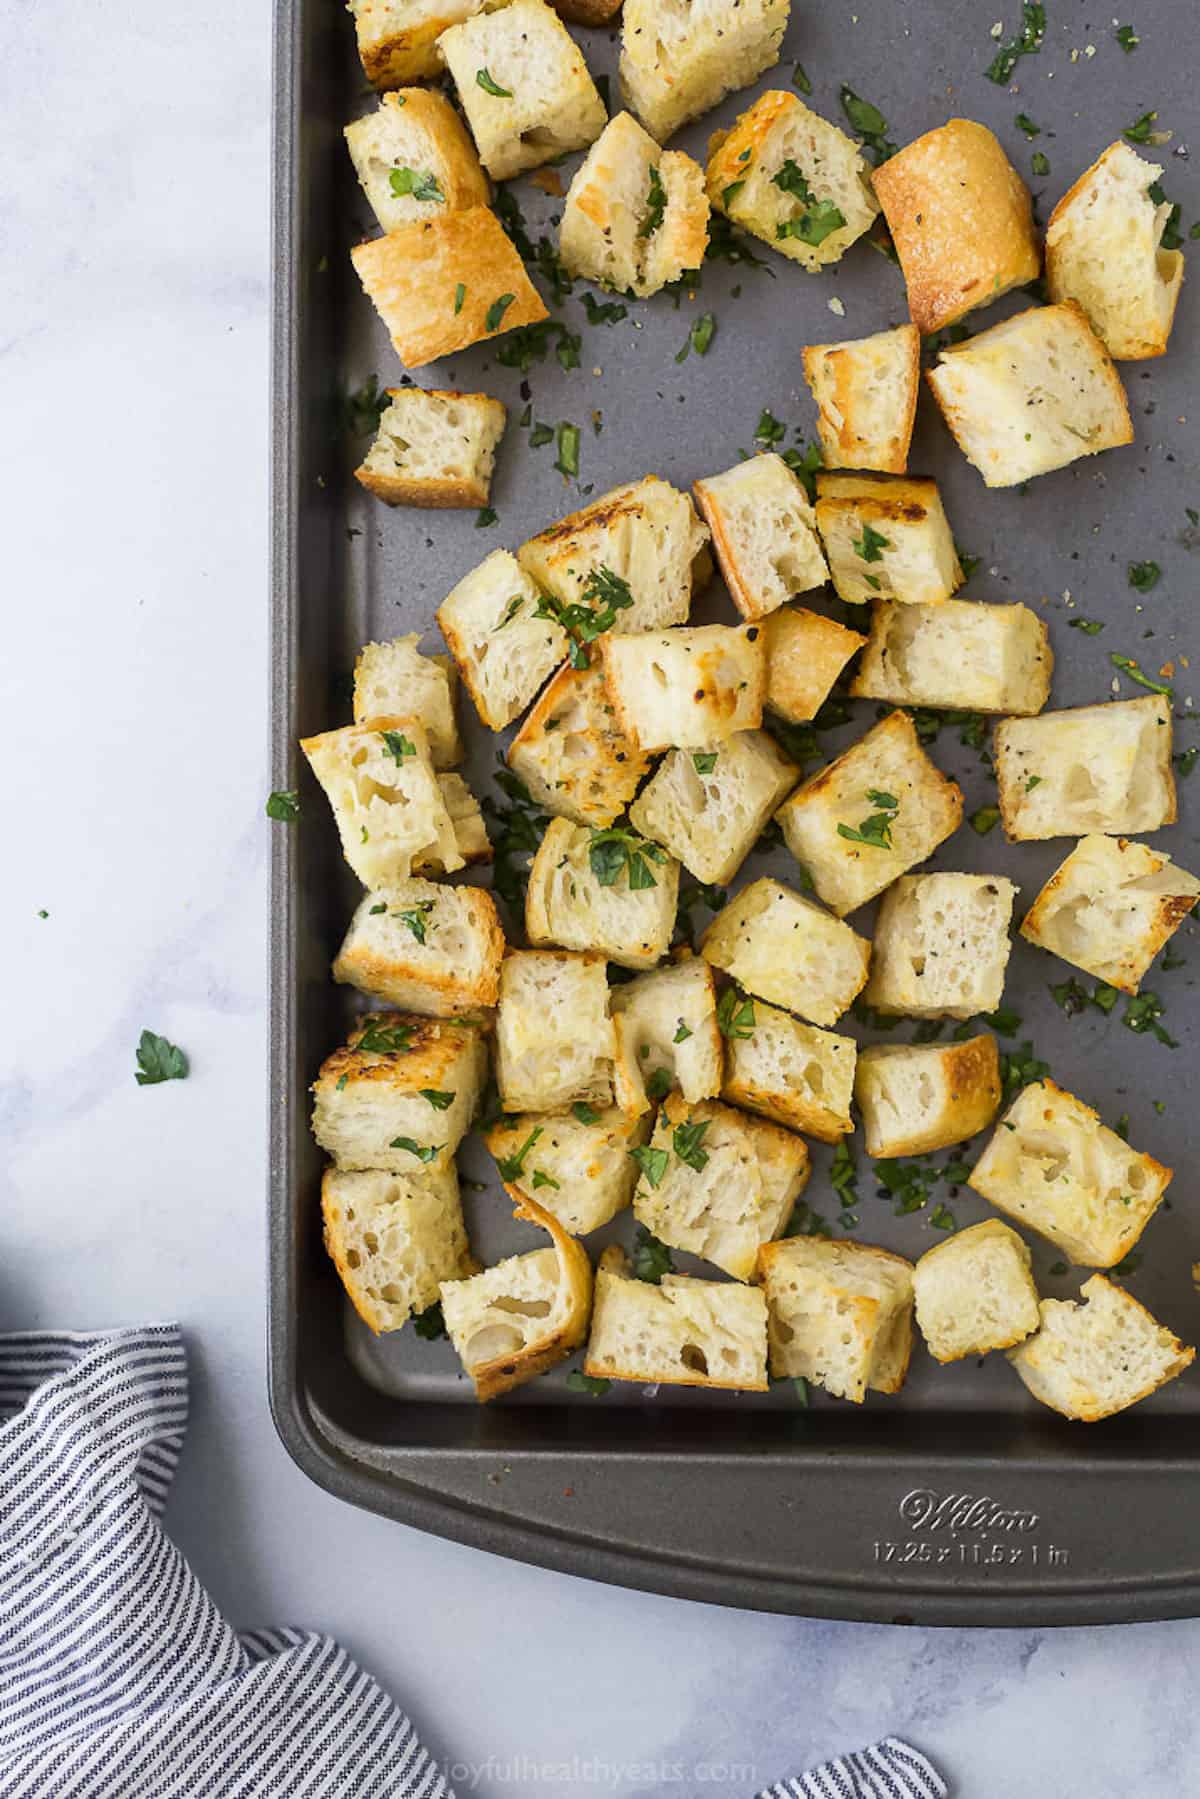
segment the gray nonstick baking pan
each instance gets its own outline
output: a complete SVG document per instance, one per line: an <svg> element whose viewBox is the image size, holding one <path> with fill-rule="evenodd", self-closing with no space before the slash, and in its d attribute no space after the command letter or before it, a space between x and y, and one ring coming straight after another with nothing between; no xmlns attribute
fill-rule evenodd
<svg viewBox="0 0 1200 1799"><path fill-rule="evenodd" d="M348 247L372 229L340 138L343 125L373 104L356 62L350 18L333 0L282 0L278 12L275 161L273 786L301 790L300 822L272 825L271 1403L285 1445L311 1478L348 1501L495 1552L635 1587L750 1607L869 1620L1028 1625L1181 1616L1200 1610L1200 1366L1124 1417L1096 1426L1069 1425L1035 1405L1000 1356L938 1369L919 1348L904 1392L857 1408L816 1395L805 1409L788 1381L761 1397L620 1389L598 1397L568 1388L563 1370L505 1401L478 1408L448 1346L406 1331L376 1341L348 1314L319 1236L319 1155L309 1135L307 1086L359 1003L329 980L329 965L357 896L326 807L295 746L298 737L348 721L350 670L362 642L416 629L439 649L433 608L487 551L523 538L614 484L654 470L682 487L752 451L766 409L797 445L813 436L814 411L800 374L801 345L866 334L907 317L900 272L864 240L830 274L810 277L762 247L759 261L710 259L699 281L591 326L579 285L553 307L565 330L527 370L502 364L507 338L422 372L426 384L490 391L510 406L488 525L471 513L390 511L360 491L350 472L366 446L352 397L372 378L396 386L404 375L348 264ZM1153 677L1173 663L1181 821L1160 840L1182 866L1200 870L1191 686L1200 489L1196 461L1198 284L1186 281L1169 354L1123 367L1137 442L1015 490L987 493L923 397L910 468L937 477L960 546L977 560L967 597L1032 604L1049 619L1056 659L1054 707L1141 693L1111 658L1131 658ZM957 114L985 121L1032 183L1040 215L1126 126L1173 135L1141 152L1161 163L1185 244L1200 203L1188 142L1195 125L1194 16L1183 0L1138 0L1135 47L1119 43L1110 5L1049 0L1045 42L1000 87L983 72L1021 25L1019 0L857 0L856 10L795 4L780 66L676 140L694 154L762 89L811 81L811 104L840 123L843 84L879 109L899 144ZM1146 980L1163 1009L1079 1006L1066 967L1018 939L1010 962L1006 1052L1033 1056L1177 1174L1125 1277L1130 1290L1188 1342L1200 1337L1200 1213L1195 1192L1198 927L1187 925ZM934 1180L925 1206L904 1213L859 1149L855 1235L915 1255L940 1237L933 1217L968 1224L988 1211L969 1191ZM1015 846L964 825L931 866L1006 873L1022 885L1022 909L1067 850L1065 842ZM465 1155L472 1240L486 1260L533 1243L530 1227L513 1224L481 1144ZM969 723L944 723L930 753L964 785L969 815L995 800L985 749ZM532 244L549 232L561 201L526 179L507 185ZM533 424L579 426L579 475L556 469L556 442L533 448ZM495 798L496 743L470 718L472 787ZM1073 1296L1082 1278L1036 1241L1035 1269L1042 1292ZM808 1203L839 1229L827 1150L816 1144ZM829 755L874 722L875 707L859 702L819 740ZM616 33L578 32L594 71L616 75ZM740 879L793 866L777 847L754 853ZM733 616L718 580L700 602L698 619ZM681 354L703 314L716 320L708 353ZM1027 302L1016 295L968 321L973 331ZM1152 562L1162 571L1151 587L1131 585L1128 565Z"/></svg>

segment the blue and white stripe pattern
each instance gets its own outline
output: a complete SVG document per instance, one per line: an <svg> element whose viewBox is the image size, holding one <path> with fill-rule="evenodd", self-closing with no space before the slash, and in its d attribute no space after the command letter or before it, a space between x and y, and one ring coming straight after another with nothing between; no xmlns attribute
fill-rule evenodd
<svg viewBox="0 0 1200 1799"><path fill-rule="evenodd" d="M450 1789L394 1702L329 1637L293 1629L238 1635L224 1619L159 1525L187 1423L188 1389L184 1347L175 1325L98 1334L24 1333L0 1338L0 1799L454 1799Z"/></svg>
<svg viewBox="0 0 1200 1799"><path fill-rule="evenodd" d="M763 1789L756 1799L945 1799L949 1788L925 1756L898 1739L889 1737L870 1748L830 1761L803 1774Z"/></svg>

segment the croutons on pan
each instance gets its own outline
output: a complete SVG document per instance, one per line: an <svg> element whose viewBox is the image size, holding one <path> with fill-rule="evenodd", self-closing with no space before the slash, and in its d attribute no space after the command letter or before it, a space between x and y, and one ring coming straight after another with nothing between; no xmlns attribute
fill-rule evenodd
<svg viewBox="0 0 1200 1799"><path fill-rule="evenodd" d="M766 669L761 627L712 625L630 635L609 631L597 640L605 682L621 730L644 752L671 748L708 749L761 724Z"/></svg>
<svg viewBox="0 0 1200 1799"><path fill-rule="evenodd" d="M437 48L454 81L483 165L495 180L503 180L593 143L603 130L607 114L582 54L555 11L542 0L512 0L497 10L479 13L443 33Z"/></svg>
<svg viewBox="0 0 1200 1799"><path fill-rule="evenodd" d="M612 117L572 180L563 208L559 240L559 258L570 273L612 289L647 297L702 264L707 245L709 209L702 168L682 152L664 152L629 112Z"/></svg>
<svg viewBox="0 0 1200 1799"><path fill-rule="evenodd" d="M491 894L475 886L455 886L412 878L385 891L368 893L358 906L333 967L334 980L351 985L401 1010L449 1018L473 1008L491 1009L497 1002L499 971L506 944Z"/></svg>
<svg viewBox="0 0 1200 1799"><path fill-rule="evenodd" d="M445 30L480 10L484 0L349 0L349 9L354 15L359 54L366 76L377 89L395 89L411 81L436 77L443 72L436 41Z"/></svg>
<svg viewBox="0 0 1200 1799"><path fill-rule="evenodd" d="M862 604L876 598L908 603L935 603L946 600L962 583L963 577L950 528L935 481L929 479L829 472L817 475L816 519L835 587L842 600Z"/></svg>
<svg viewBox="0 0 1200 1799"><path fill-rule="evenodd" d="M969 1177L969 1185L995 1207L1049 1239L1075 1263L1102 1268L1114 1267L1134 1247L1165 1193L1173 1172L1150 1156L1136 1151L1101 1121L1098 1112L1048 1079L1026 1086L1010 1106Z"/></svg>
<svg viewBox="0 0 1200 1799"><path fill-rule="evenodd" d="M833 1143L852 1130L850 1107L854 1084L856 1040L818 1029L761 1000L745 1000L734 1010L726 1046L726 1066L721 1098L791 1129L803 1132Z"/></svg>
<svg viewBox="0 0 1200 1799"><path fill-rule="evenodd" d="M382 717L365 724L342 727L301 741L301 747L330 802L347 862L367 888L384 887L407 879L422 859L434 854L448 872L465 865L432 763L424 727L418 720L405 717Z"/></svg>
<svg viewBox="0 0 1200 1799"><path fill-rule="evenodd" d="M728 884L753 848L775 810L797 781L799 771L765 731L741 731L712 750L672 750L666 755L629 812L634 827L669 851L701 882Z"/></svg>
<svg viewBox="0 0 1200 1799"><path fill-rule="evenodd" d="M815 717L849 660L866 641L865 637L825 617L798 606L784 606L762 620L767 660L766 708L791 723L803 723Z"/></svg>
<svg viewBox="0 0 1200 1799"><path fill-rule="evenodd" d="M804 374L818 407L817 429L825 464L832 469L863 469L902 474L906 471L920 382L920 334L911 323L855 340L805 347L802 354Z"/></svg>
<svg viewBox="0 0 1200 1799"><path fill-rule="evenodd" d="M610 998L616 1035L615 1090L617 1105L632 1116L642 1115L672 1090L678 1090L690 1105L719 1094L723 1063L722 1038L716 1020L716 990L712 969L699 957L662 967L615 987Z"/></svg>
<svg viewBox="0 0 1200 1799"><path fill-rule="evenodd" d="M508 753L508 765L524 783L534 802L552 813L600 828L611 825L631 800L651 763L620 730L598 661L580 670L566 662L546 687L513 740Z"/></svg>
<svg viewBox="0 0 1200 1799"><path fill-rule="evenodd" d="M1022 1239L1000 1220L991 1219L963 1229L921 1256L914 1267L913 1282L917 1322L932 1357L942 1364L1014 1346L1039 1328L1039 1297L1031 1272L1031 1253Z"/></svg>
<svg viewBox="0 0 1200 1799"><path fill-rule="evenodd" d="M908 605L882 600L873 604L870 634L850 687L852 696L921 707L1025 715L1039 712L1049 697L1053 660L1047 625L1023 604L983 604L957 600L931 605Z"/></svg>
<svg viewBox="0 0 1200 1799"><path fill-rule="evenodd" d="M538 585L564 606L582 605L599 614L616 614L612 622L627 635L687 622L693 593L700 590L711 576L707 529L698 519L690 498L655 475L616 488L528 540L516 553L522 566Z"/></svg>
<svg viewBox="0 0 1200 1799"><path fill-rule="evenodd" d="M1163 695L1049 712L1037 718L1005 719L996 726L993 745L1000 812L1006 835L1012 842L1100 832L1133 834L1155 830L1176 819L1176 794L1172 763L1172 717L1170 700Z"/></svg>
<svg viewBox="0 0 1200 1799"><path fill-rule="evenodd" d="M422 1166L445 1167L472 1123L488 1070L488 1052L481 1026L463 1019L436 1019L400 1012L378 1012L360 1019L346 1043L325 1059L314 1085L313 1135L341 1169L411 1173Z"/></svg>
<svg viewBox="0 0 1200 1799"><path fill-rule="evenodd" d="M832 1027L856 998L866 981L872 945L849 927L780 882L764 877L749 884L713 918L700 946L706 960L725 971L752 994L788 1008L822 1027Z"/></svg>
<svg viewBox="0 0 1200 1799"><path fill-rule="evenodd" d="M544 613L538 588L508 550L494 550L456 586L436 610L437 620L482 722L495 732L504 729L530 702L567 653L568 637L558 622Z"/></svg>
<svg viewBox="0 0 1200 1799"><path fill-rule="evenodd" d="M737 608L746 619L757 619L775 610L793 595L822 586L829 576L816 528L815 514L802 484L780 455L769 453L748 458L721 474L694 483L695 499L712 533L713 545L722 574Z"/></svg>
<svg viewBox="0 0 1200 1799"><path fill-rule="evenodd" d="M655 138L663 142L685 123L712 108L728 93L748 85L777 60L789 13L789 0L627 0L623 12L619 77L623 99Z"/></svg>
<svg viewBox="0 0 1200 1799"><path fill-rule="evenodd" d="M592 1322L583 1372L591 1378L736 1390L767 1391L767 1305L760 1290L749 1285L668 1274L655 1286L602 1264L597 1272Z"/></svg>
<svg viewBox="0 0 1200 1799"><path fill-rule="evenodd" d="M573 1234L583 1235L605 1224L629 1204L639 1171L631 1153L649 1136L650 1120L609 1108L599 1111L580 1103L572 1110L557 1114L529 1113L503 1118L487 1132L486 1140L510 1197L519 1204L532 1197Z"/></svg>
<svg viewBox="0 0 1200 1799"><path fill-rule="evenodd" d="M1046 276L1052 301L1074 300L1081 306L1097 336L1115 359L1139 359L1163 354L1166 349L1184 273L1183 252L1162 248L1162 236L1172 208L1169 200L1152 198L1151 190L1163 173L1163 167L1143 160L1127 143L1118 140L1078 179L1053 209L1046 233Z"/></svg>
<svg viewBox="0 0 1200 1799"><path fill-rule="evenodd" d="M835 1241L813 1237L798 1237L766 1245L759 1254L759 1272L768 1307L769 1366L773 1377L800 1377L823 1387L832 1394L861 1404L868 1389L892 1394L902 1387L912 1351L912 1264L886 1250L847 1239Z"/></svg>
<svg viewBox="0 0 1200 1799"><path fill-rule="evenodd" d="M605 962L600 958L559 950L510 951L502 964L495 1041L495 1073L502 1105L507 1112L561 1112L577 1102L603 1107L611 1105L615 1035L610 1015Z"/></svg>
<svg viewBox="0 0 1200 1799"><path fill-rule="evenodd" d="M941 348L938 363L926 373L947 424L963 452L990 487L1009 487L1103 450L1132 442L1134 434L1124 390L1108 352L1092 331L1081 308L1071 301L1052 306L1032 307L964 342Z"/></svg>
<svg viewBox="0 0 1200 1799"><path fill-rule="evenodd" d="M412 87L384 95L375 110L345 126L344 135L361 187L384 233L431 214L439 207L447 210L488 205L489 186L468 132L447 96L432 89Z"/></svg>
<svg viewBox="0 0 1200 1799"><path fill-rule="evenodd" d="M492 861L493 853L479 803L459 773L450 771L436 774L437 784L451 824L455 849L455 858L448 869L444 855L433 845L420 852L413 862L413 873L420 875L441 875L461 867Z"/></svg>
<svg viewBox="0 0 1200 1799"><path fill-rule="evenodd" d="M675 923L680 867L675 859L627 829L615 828L601 832L559 816L551 820L535 855L528 882L525 911L526 933L533 947L554 945L596 954L632 969L652 969L666 953Z"/></svg>
<svg viewBox="0 0 1200 1799"><path fill-rule="evenodd" d="M877 923L865 1002L886 1014L967 1019L999 1007L1010 952L1009 925L1017 887L1002 876L941 873L902 877L885 893Z"/></svg>
<svg viewBox="0 0 1200 1799"><path fill-rule="evenodd" d="M768 90L725 132L716 132L710 140L707 182L710 204L740 226L813 273L840 260L845 250L868 230L879 211L859 145L789 91Z"/></svg>
<svg viewBox="0 0 1200 1799"><path fill-rule="evenodd" d="M406 223L379 239L365 241L352 249L350 256L368 297L376 307L402 362L411 370L496 335L547 318L547 310L499 219L487 207L472 207Z"/></svg>
<svg viewBox="0 0 1200 1799"><path fill-rule="evenodd" d="M780 1234L809 1175L808 1150L802 1139L776 1125L710 1100L691 1107L678 1094L671 1094L659 1112L649 1146L639 1158L641 1172L632 1200L634 1215L660 1242L710 1261L739 1280L754 1278L759 1247Z"/></svg>
<svg viewBox="0 0 1200 1799"><path fill-rule="evenodd" d="M855 1077L855 1097L864 1121L867 1154L879 1158L917 1156L967 1141L994 1121L1002 1096L997 1039L986 1032L962 1042L898 1045L872 1045L860 1050Z"/></svg>
<svg viewBox="0 0 1200 1799"><path fill-rule="evenodd" d="M955 118L904 147L873 172L874 190L886 218L905 279L911 320L922 335L929 335L1017 287L1035 280L1040 272L1040 251L1033 223L1031 196L992 132L978 122Z"/></svg>
<svg viewBox="0 0 1200 1799"><path fill-rule="evenodd" d="M1192 910L1200 894L1200 880L1175 866L1166 853L1123 839L1093 833L1082 839L1043 887L1019 928L1022 936L1100 980L1133 995L1156 955Z"/></svg>
<svg viewBox="0 0 1200 1799"><path fill-rule="evenodd" d="M1092 1423L1128 1408L1182 1373L1195 1359L1195 1350L1183 1344L1129 1293L1097 1273L1081 1286L1082 1303L1045 1299L1040 1305L1041 1329L1008 1352L1008 1358L1028 1391L1039 1401L1068 1418Z"/></svg>
<svg viewBox="0 0 1200 1799"><path fill-rule="evenodd" d="M429 1169L416 1164L402 1174L375 1169L350 1171L329 1167L322 1177L322 1206L325 1245L356 1312L374 1333L392 1332L438 1301L440 1281L468 1274L471 1264L455 1165L452 1161Z"/></svg>
<svg viewBox="0 0 1200 1799"><path fill-rule="evenodd" d="M506 411L503 403L487 396L413 388L388 389L389 402L367 455L355 472L356 479L378 498L391 505L437 508L475 508L487 504L497 447L505 427Z"/></svg>
<svg viewBox="0 0 1200 1799"><path fill-rule="evenodd" d="M448 655L425 656L418 650L419 634L414 632L385 642L367 643L359 653L354 670L353 716L355 724L365 724L378 717L418 717L426 731L433 768L440 771L454 767L463 760L463 747L456 716L457 669Z"/></svg>
<svg viewBox="0 0 1200 1799"><path fill-rule="evenodd" d="M922 747L909 714L895 710L793 792L776 814L789 850L806 871L819 898L840 917L859 908L907 870L926 859L959 827L964 800L957 784L937 768Z"/></svg>

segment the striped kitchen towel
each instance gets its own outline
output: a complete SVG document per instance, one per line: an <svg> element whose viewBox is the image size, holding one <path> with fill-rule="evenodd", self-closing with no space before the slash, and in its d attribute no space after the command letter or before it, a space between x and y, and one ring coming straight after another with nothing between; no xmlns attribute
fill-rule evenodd
<svg viewBox="0 0 1200 1799"><path fill-rule="evenodd" d="M941 1776L922 1754L898 1739L889 1737L871 1747L826 1763L799 1776L776 1783L759 1793L755 1799L944 1799L949 1790Z"/></svg>
<svg viewBox="0 0 1200 1799"><path fill-rule="evenodd" d="M163 1325L98 1334L45 1332L0 1336L0 1799L453 1799L452 1793L395 1703L329 1637L296 1629L237 1634L219 1612L159 1524L186 1428L188 1395L185 1353L178 1327Z"/></svg>

